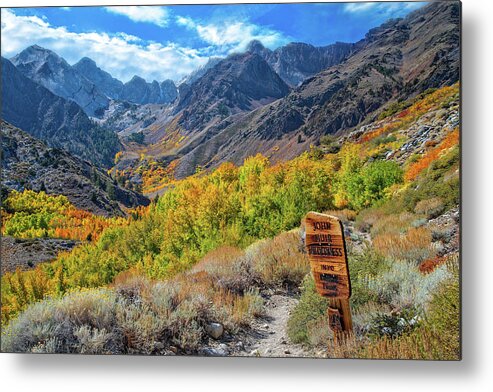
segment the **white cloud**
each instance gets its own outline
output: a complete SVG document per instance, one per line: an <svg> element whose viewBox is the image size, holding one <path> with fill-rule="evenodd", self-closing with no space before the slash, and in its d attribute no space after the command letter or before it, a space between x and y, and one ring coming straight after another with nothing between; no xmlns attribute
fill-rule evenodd
<svg viewBox="0 0 493 392"><path fill-rule="evenodd" d="M367 12L373 13L381 15L385 17L394 17L401 16L406 13L413 10L417 9L423 6L426 2L354 2L345 4L344 9L345 12L355 14L363 14Z"/></svg>
<svg viewBox="0 0 493 392"><path fill-rule="evenodd" d="M9 58L15 55L30 45L37 44L55 52L72 64L85 56L92 58L102 68L124 82L130 80L133 75L139 75L150 81L154 79L161 81L168 78L178 80L200 66L207 62L207 55L202 51L191 48L184 48L172 43L164 45L156 42L145 41L137 37L125 33L109 34L102 32L92 32L76 33L71 31L66 27L57 27L50 25L47 21L35 16L18 16L11 9L3 8L1 12L1 48L2 56Z"/></svg>
<svg viewBox="0 0 493 392"><path fill-rule="evenodd" d="M220 23L214 23L204 24L197 22L190 18L178 16L176 19L176 23L189 29L196 31L199 37L208 44L217 46L217 52L228 53L235 52L244 50L250 41L255 40L261 41L266 47L275 48L289 42L289 39L279 32L268 28L256 25L246 21L227 21Z"/></svg>
<svg viewBox="0 0 493 392"><path fill-rule="evenodd" d="M353 3L349 3L345 4L344 10L351 13L356 13L363 12L375 7L378 3L368 2L355 2Z"/></svg>
<svg viewBox="0 0 493 392"><path fill-rule="evenodd" d="M113 6L109 7L105 7L106 11L116 14L123 15L127 17L131 20L135 22L140 22L151 23L161 27L165 27L168 23L168 11L165 7L151 6Z"/></svg>
<svg viewBox="0 0 493 392"><path fill-rule="evenodd" d="M194 29L196 26L195 22L190 18L181 16L177 16L176 19L176 23L182 26L186 27L190 29Z"/></svg>

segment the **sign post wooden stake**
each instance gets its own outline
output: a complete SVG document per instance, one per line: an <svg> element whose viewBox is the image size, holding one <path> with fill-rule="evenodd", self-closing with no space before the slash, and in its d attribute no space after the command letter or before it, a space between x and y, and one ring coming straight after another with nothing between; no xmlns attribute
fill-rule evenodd
<svg viewBox="0 0 493 392"><path fill-rule="evenodd" d="M343 227L341 221L337 218L329 215L313 212L309 212L303 221L306 251L309 258L317 292L321 295L329 299L328 318L329 326L334 334L334 341L337 345L342 339L352 333L352 321L349 300L351 289Z"/></svg>

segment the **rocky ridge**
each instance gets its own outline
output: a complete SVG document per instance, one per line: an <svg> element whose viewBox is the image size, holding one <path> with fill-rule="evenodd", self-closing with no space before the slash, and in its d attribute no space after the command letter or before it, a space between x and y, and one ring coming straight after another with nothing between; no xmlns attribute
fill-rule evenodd
<svg viewBox="0 0 493 392"><path fill-rule="evenodd" d="M304 43L292 42L273 51L264 47L260 41L254 40L247 46L247 51L260 55L287 84L293 87L300 85L303 81L327 68L340 63L346 59L353 51L357 50L357 45L349 43L344 43L338 42L328 46L318 47Z"/></svg>

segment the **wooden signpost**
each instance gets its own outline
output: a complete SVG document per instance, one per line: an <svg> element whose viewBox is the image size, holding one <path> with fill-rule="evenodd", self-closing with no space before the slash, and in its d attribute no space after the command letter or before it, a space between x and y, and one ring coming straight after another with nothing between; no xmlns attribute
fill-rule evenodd
<svg viewBox="0 0 493 392"><path fill-rule="evenodd" d="M309 258L317 292L323 296L329 298L329 306L328 313L329 325L333 332L335 341L352 332L352 322L349 304L349 298L351 294L351 289L343 227L341 222L338 218L328 215L309 211L303 221L306 251Z"/></svg>

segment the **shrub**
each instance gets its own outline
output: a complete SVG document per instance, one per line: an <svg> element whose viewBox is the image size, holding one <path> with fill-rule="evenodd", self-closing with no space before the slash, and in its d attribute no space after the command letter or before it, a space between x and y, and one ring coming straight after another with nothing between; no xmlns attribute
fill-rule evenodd
<svg viewBox="0 0 493 392"><path fill-rule="evenodd" d="M351 281L352 296L351 297L351 304L354 311L366 304L373 302L378 302L379 299L378 292L371 287L370 282L376 279L390 269L390 265L387 259L369 247L365 247L361 253L349 255L348 259Z"/></svg>
<svg viewBox="0 0 493 392"><path fill-rule="evenodd" d="M356 354L361 358L410 359L460 360L460 293L457 257L454 261L448 262L446 266L439 267L446 269L447 277L440 282L432 294L423 320L418 327L411 332L395 338L386 336L375 340L366 345Z"/></svg>
<svg viewBox="0 0 493 392"><path fill-rule="evenodd" d="M386 144L391 143L396 141L397 139L395 135L381 135L372 140L371 139L370 145L374 147L378 147L377 146Z"/></svg>
<svg viewBox="0 0 493 392"><path fill-rule="evenodd" d="M370 322L368 333L368 337L381 337L386 336L394 338L410 332L418 326L419 322L419 317L414 308L406 308L398 312L388 313L380 313L375 315Z"/></svg>
<svg viewBox="0 0 493 392"><path fill-rule="evenodd" d="M437 267L443 264L446 260L446 258L442 257L436 257L430 259L424 260L421 264L420 263L418 268L421 273L426 274L433 272Z"/></svg>
<svg viewBox="0 0 493 392"><path fill-rule="evenodd" d="M389 270L380 276L368 281L369 288L377 293L379 301L390 305L395 309L402 309L414 307L419 312L423 311L437 287L445 280L451 276L445 266L439 267L429 274L424 276L420 272L418 267L406 262L399 261L392 264Z"/></svg>
<svg viewBox="0 0 493 392"><path fill-rule="evenodd" d="M307 334L308 342L311 347L322 347L326 348L330 340L333 336L333 334L329 327L328 323L328 319L325 313L325 316L322 316L314 320L309 321L307 325Z"/></svg>
<svg viewBox="0 0 493 392"><path fill-rule="evenodd" d="M313 330L314 323L321 323L327 320L327 316L328 300L322 297L316 292L313 278L311 275L307 275L303 281L302 292L299 302L294 309L287 323L287 331L289 339L294 343L304 343L308 344L313 339L310 335L309 330Z"/></svg>
<svg viewBox="0 0 493 392"><path fill-rule="evenodd" d="M438 197L420 201L416 204L415 211L418 214L424 214L430 219L436 218L438 216L444 211L444 204L442 199Z"/></svg>
<svg viewBox="0 0 493 392"><path fill-rule="evenodd" d="M306 254L300 252L301 242L300 234L298 230L294 230L286 233L283 233L271 240L262 241L255 244L247 250L247 255L252 258L253 268L263 284L267 286L290 286L296 288L302 281L305 276L310 270L310 265Z"/></svg>
<svg viewBox="0 0 493 392"><path fill-rule="evenodd" d="M456 360L460 358L460 283L458 268L458 254L450 258L447 269L451 275L449 279L445 280L436 291L428 307L426 318L427 327L432 330L437 341L432 350L434 358ZM452 263L452 268L449 264Z"/></svg>
<svg viewBox="0 0 493 392"><path fill-rule="evenodd" d="M228 291L239 294L243 294L256 284L257 279L257 275L254 270L251 257L244 252L237 249L225 248L223 247L208 254L192 271L202 270L206 272L211 281L211 284ZM226 253L229 249L230 254ZM222 251L222 255L218 254Z"/></svg>
<svg viewBox="0 0 493 392"><path fill-rule="evenodd" d="M128 141L130 142L134 142L138 144L143 144L145 139L145 136L143 132L141 131L139 132L135 132L128 136Z"/></svg>
<svg viewBox="0 0 493 392"><path fill-rule="evenodd" d="M416 220L416 215L406 212L404 212L399 214L399 213L381 216L377 219L374 218L371 230L372 237L377 237L378 235L389 234L404 234L413 224ZM366 219L368 220L368 215Z"/></svg>
<svg viewBox="0 0 493 392"><path fill-rule="evenodd" d="M345 194L350 207L357 210L370 206L376 202L385 199L387 195L386 191L393 185L402 182L403 171L396 162L384 161L374 161L358 171L343 171L341 177L341 191Z"/></svg>
<svg viewBox="0 0 493 392"><path fill-rule="evenodd" d="M197 281L181 280L155 284L143 278L129 275L120 276L113 290L107 289L94 289L71 292L60 299L47 299L31 305L15 319L6 326L2 335L2 350L12 352L55 352L106 354L164 354L172 345L184 353L196 353L208 338L204 326L211 322L221 322L228 331L236 331L239 326L249 326L252 321L263 314L263 302L258 292L252 288L240 296L223 290L215 290L208 280Z"/></svg>
<svg viewBox="0 0 493 392"><path fill-rule="evenodd" d="M2 332L2 351L13 352L80 352L87 350L93 351L97 345L99 353L114 353L118 352L121 342L118 337L108 331L116 331L115 316L116 297L113 292L107 289L77 291L69 294L60 300L50 299L34 304L27 309Z"/></svg>

